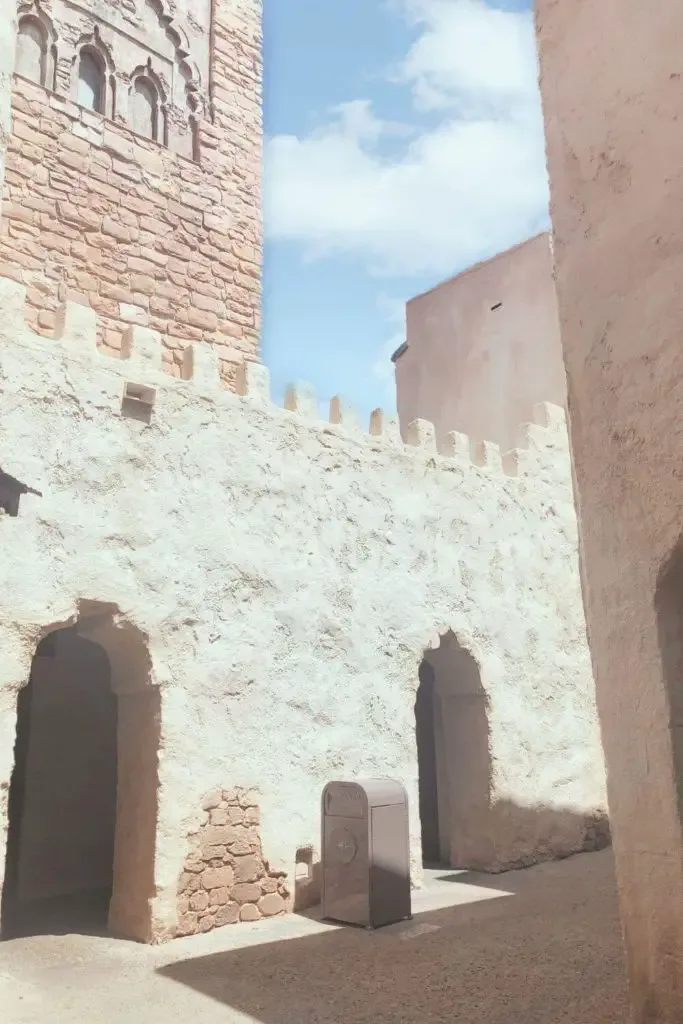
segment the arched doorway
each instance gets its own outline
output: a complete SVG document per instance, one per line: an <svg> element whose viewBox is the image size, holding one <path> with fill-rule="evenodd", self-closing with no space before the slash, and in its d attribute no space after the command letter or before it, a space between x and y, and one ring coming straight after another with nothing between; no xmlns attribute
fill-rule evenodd
<svg viewBox="0 0 683 1024"><path fill-rule="evenodd" d="M450 631L442 637L438 648L426 652L419 671L419 683L415 707L422 851L425 864L465 867L479 858L480 851L492 838L487 834L490 808L491 772L487 699L481 680L479 666L471 653L461 647L454 634Z"/></svg>
<svg viewBox="0 0 683 1024"><path fill-rule="evenodd" d="M151 678L151 665L145 635L123 619L115 606L83 601L75 625L50 632L37 647L28 683L19 693L14 766L10 785L8 841L2 897L2 938L71 932L106 933L150 942L154 936L152 913L158 796L158 755L160 735L160 695Z"/></svg>
<svg viewBox="0 0 683 1024"><path fill-rule="evenodd" d="M14 769L9 796L9 823L6 876L3 894L3 935L12 936L49 932L84 931L105 932L112 888L116 810L117 761L117 702L111 688L110 662L103 648L69 628L50 633L38 646L33 661L30 680L19 696Z"/></svg>

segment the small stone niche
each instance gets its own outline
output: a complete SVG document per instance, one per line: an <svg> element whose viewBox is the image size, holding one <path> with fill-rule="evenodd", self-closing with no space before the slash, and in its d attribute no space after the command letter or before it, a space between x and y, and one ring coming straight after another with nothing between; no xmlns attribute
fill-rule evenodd
<svg viewBox="0 0 683 1024"><path fill-rule="evenodd" d="M294 907L295 911L303 911L315 906L321 902L321 863L315 860L313 846L300 847L296 852L295 864Z"/></svg>
<svg viewBox="0 0 683 1024"><path fill-rule="evenodd" d="M178 892L178 922L176 935L182 936L206 932L225 925L284 914L289 907L289 893L284 872L272 871L263 857L260 833L260 814L254 790L239 789L219 790L207 796L202 802L203 814L200 827L188 836L191 847L180 878Z"/></svg>
<svg viewBox="0 0 683 1024"><path fill-rule="evenodd" d="M124 417L150 424L156 397L156 390L146 386L130 382L125 382L121 406L121 412Z"/></svg>

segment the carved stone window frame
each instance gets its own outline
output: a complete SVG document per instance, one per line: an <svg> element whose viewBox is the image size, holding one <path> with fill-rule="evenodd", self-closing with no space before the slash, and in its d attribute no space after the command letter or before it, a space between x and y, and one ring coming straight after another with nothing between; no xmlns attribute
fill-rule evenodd
<svg viewBox="0 0 683 1024"><path fill-rule="evenodd" d="M37 84L46 89L54 92L56 87L57 53L57 35L52 20L42 9L37 0L30 0L30 2L23 2L18 5L17 14L17 31L20 36L23 25L32 24L37 26L44 40L40 80ZM22 77L20 72L16 72L16 66L14 71Z"/></svg>
<svg viewBox="0 0 683 1024"><path fill-rule="evenodd" d="M133 96L138 82L143 82L156 94L157 100L156 122L154 136L149 140L168 148L169 146L169 108L168 91L160 76L153 70L151 56L145 64L136 67L130 76L130 80L128 100L128 126L131 130L136 131L133 122ZM147 134L140 137L150 138Z"/></svg>
<svg viewBox="0 0 683 1024"><path fill-rule="evenodd" d="M105 43L100 34L99 27L95 25L92 32L81 36L76 45L72 63L71 86L71 99L78 104L78 92L80 63L82 54L90 54L101 64L102 72L102 95L100 109L94 112L113 121L116 115L116 86L115 67L109 46Z"/></svg>

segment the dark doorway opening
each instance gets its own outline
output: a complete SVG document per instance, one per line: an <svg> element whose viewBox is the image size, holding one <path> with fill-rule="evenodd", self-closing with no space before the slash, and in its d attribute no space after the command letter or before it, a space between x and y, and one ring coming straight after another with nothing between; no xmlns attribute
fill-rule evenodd
<svg viewBox="0 0 683 1024"><path fill-rule="evenodd" d="M19 695L14 769L9 796L9 825L5 880L2 899L2 938L10 938L36 934L105 933L112 891L117 792L117 699L112 690L109 660L102 646L78 635L72 627L51 632L40 642L34 657L29 682Z"/></svg>
<svg viewBox="0 0 683 1024"><path fill-rule="evenodd" d="M438 865L440 860L440 848L435 727L435 685L434 670L424 659L419 667L419 683L415 706L417 752L418 756L419 804L422 845L422 857L425 865Z"/></svg>
<svg viewBox="0 0 683 1024"><path fill-rule="evenodd" d="M425 866L464 868L479 865L489 857L489 849L495 841L491 815L491 767L487 697L482 684L479 667L473 656L461 646L453 633L449 630L441 639L439 647L426 652L420 666L415 708L422 852Z"/></svg>

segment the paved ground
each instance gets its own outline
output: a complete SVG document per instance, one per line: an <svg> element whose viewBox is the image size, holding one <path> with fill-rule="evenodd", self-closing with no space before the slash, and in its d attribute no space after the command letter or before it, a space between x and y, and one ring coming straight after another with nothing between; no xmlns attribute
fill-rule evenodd
<svg viewBox="0 0 683 1024"><path fill-rule="evenodd" d="M82 936L42 937L0 943L0 1015L6 1024L248 1024L602 1024L623 1024L628 1019L610 851L605 851L496 877L431 873L428 889L414 896L414 920L373 932L328 926L314 919L297 916L238 926L154 948Z"/></svg>

